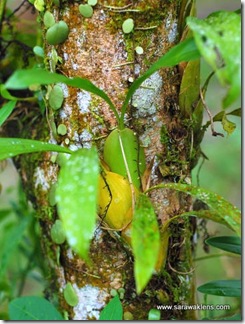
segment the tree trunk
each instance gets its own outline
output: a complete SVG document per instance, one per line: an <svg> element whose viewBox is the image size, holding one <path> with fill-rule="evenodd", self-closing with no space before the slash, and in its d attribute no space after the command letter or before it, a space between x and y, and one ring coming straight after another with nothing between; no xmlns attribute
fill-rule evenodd
<svg viewBox="0 0 245 324"><path fill-rule="evenodd" d="M75 320L98 319L100 312L109 301L114 291L124 287L124 296L121 294L124 313L129 314L136 320L147 319L149 310L159 305L194 304L194 280L192 272L192 226L189 221L180 220L171 225L166 264L160 274L154 275L144 291L140 295L136 295L133 271L133 259L120 242L111 236L109 232L98 225L91 247L91 257L93 264L90 268L70 250L67 244L57 245L52 242L50 234L51 227L57 217L56 209L50 199L50 192L60 170L57 163L52 162L52 153L24 155L19 160L20 171L25 190L36 209L40 224L43 251L49 272L50 285L47 289L48 298L58 301L59 307L68 313L68 317ZM182 24L185 10L184 1L161 0L129 1L102 0L95 6L92 18L84 18L79 12L78 3L71 1L58 7L47 1L47 9L55 15L56 21L63 20L68 24L70 32L67 40L61 45L51 46L44 40L47 66L54 71L55 59L53 49L55 48L63 63L55 65L57 71L69 77L79 76L87 78L107 93L119 110L132 80L137 78L154 62L180 40ZM126 126L137 132L144 147L148 167L153 162L151 173L151 186L164 182L190 181L190 163L191 131L179 108L178 101L180 89L181 75L177 68L168 68L155 73L134 93L126 117ZM47 119L40 117L23 130L21 136L55 142L76 150L81 147L90 147L94 142L100 152L105 138L116 125L115 117L105 102L90 93L62 85L65 97L64 105L58 112L52 113L51 108L47 108ZM150 195L161 225L170 218L191 209L191 200L185 195L169 190L153 190ZM74 307L68 306L62 294L67 282L71 282L79 298L79 304ZM175 309L161 314L162 319L195 319L194 313ZM122 22L128 18L133 18L135 27L133 32L126 34L122 31ZM57 135L55 129L61 123L67 126L67 135ZM144 49L143 55L137 54L135 49L138 45Z"/></svg>

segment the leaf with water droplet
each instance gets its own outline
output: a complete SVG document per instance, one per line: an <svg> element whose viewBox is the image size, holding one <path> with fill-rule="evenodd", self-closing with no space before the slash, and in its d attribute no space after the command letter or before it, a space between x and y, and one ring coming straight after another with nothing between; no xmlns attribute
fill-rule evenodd
<svg viewBox="0 0 245 324"><path fill-rule="evenodd" d="M135 276L137 293L140 294L147 284L151 277L155 269L156 264L158 259L158 255L160 246L160 234L158 226L157 218L153 207L149 198L144 194L140 194L138 201L137 201L133 217L131 234L132 232L132 238L131 238L134 257L135 258L134 269L134 274Z"/></svg>
<svg viewBox="0 0 245 324"><path fill-rule="evenodd" d="M71 153L72 151L67 148L57 145L39 141L19 138L0 138L0 160L16 156L17 155L27 153L41 152L50 151L56 152Z"/></svg>
<svg viewBox="0 0 245 324"><path fill-rule="evenodd" d="M66 235L68 243L75 252L86 261L89 262L89 258L88 254L91 240L93 236L96 221L97 211L98 182L99 178L99 162L97 152L95 148L90 149L80 149L73 153L70 158L62 165L58 179L58 185L56 191L56 198L58 209L58 213L63 225Z"/></svg>
<svg viewBox="0 0 245 324"><path fill-rule="evenodd" d="M223 107L226 108L233 102L234 102L241 92L241 15L234 12L223 11L219 11L213 13L203 20L193 17L187 17L187 24L193 32L196 43L203 57L213 68L221 84L224 86L228 85L230 87L226 96L223 101Z"/></svg>
<svg viewBox="0 0 245 324"><path fill-rule="evenodd" d="M236 232L237 235L241 236L241 213L237 207L236 207L219 195L213 192L203 188L196 186L178 183L169 183L165 184L161 184L150 189L151 190L159 188L167 188L187 193L199 199L209 206L210 210L202 210L187 212L176 216L175 218L185 216L196 216L202 218L206 218L211 220L225 225L231 229ZM174 218L173 218L165 223L166 228L168 225Z"/></svg>

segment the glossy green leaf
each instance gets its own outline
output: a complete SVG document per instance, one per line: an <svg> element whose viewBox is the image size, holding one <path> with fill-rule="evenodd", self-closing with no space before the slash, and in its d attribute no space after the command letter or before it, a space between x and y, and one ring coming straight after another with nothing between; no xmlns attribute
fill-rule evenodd
<svg viewBox="0 0 245 324"><path fill-rule="evenodd" d="M118 295L116 295L105 307L100 314L100 316L99 320L103 320L105 321L109 320L120 321L123 319L123 312L122 305L120 299Z"/></svg>
<svg viewBox="0 0 245 324"><path fill-rule="evenodd" d="M211 237L204 241L208 244L212 246L220 249L226 251L237 254L241 254L241 247L242 241L241 243L241 238L237 236L222 236L218 237Z"/></svg>
<svg viewBox="0 0 245 324"><path fill-rule="evenodd" d="M50 27L54 25L55 24L55 20L54 16L51 12L47 11L46 11L43 17L43 20L45 27L49 28Z"/></svg>
<svg viewBox="0 0 245 324"><path fill-rule="evenodd" d="M65 21L60 21L56 23L49 28L46 33L46 38L47 42L51 45L57 45L62 43L68 38L69 30L68 26Z"/></svg>
<svg viewBox="0 0 245 324"><path fill-rule="evenodd" d="M92 17L93 13L93 9L91 5L87 4L80 4L79 7L79 11L83 17L88 18Z"/></svg>
<svg viewBox="0 0 245 324"><path fill-rule="evenodd" d="M181 114L187 117L192 115L193 109L193 105L196 104L199 98L200 88L200 60L195 60L187 63L187 64L182 77L179 98L179 103Z"/></svg>
<svg viewBox="0 0 245 324"><path fill-rule="evenodd" d="M66 301L68 304L69 305L73 307L77 305L79 301L78 297L71 283L69 282L68 282L64 290L64 297Z"/></svg>
<svg viewBox="0 0 245 324"><path fill-rule="evenodd" d="M33 50L34 54L40 57L44 58L44 56L45 56L43 47L39 46L34 46Z"/></svg>
<svg viewBox="0 0 245 324"><path fill-rule="evenodd" d="M152 321L155 320L160 320L161 316L161 314L160 310L156 309L151 309L148 314L148 320Z"/></svg>
<svg viewBox="0 0 245 324"><path fill-rule="evenodd" d="M41 321L64 320L60 313L56 309L49 301L41 297L33 296L25 296L23 297L17 298L13 300L9 303L9 314L10 320L22 321L27 320L37 321L39 320Z"/></svg>
<svg viewBox="0 0 245 324"><path fill-rule="evenodd" d="M105 161L109 167L111 171L119 174L126 178L135 185L135 187L139 189L141 185L141 177L145 170L146 166L144 153L143 149L140 145L139 141L136 134L131 130L127 128L121 130L116 129L111 132L107 138L105 142L103 155Z"/></svg>
<svg viewBox="0 0 245 324"><path fill-rule="evenodd" d="M197 288L198 291L205 294L212 295L220 296L233 297L241 297L241 280L218 280L216 281L212 281L202 285Z"/></svg>
<svg viewBox="0 0 245 324"><path fill-rule="evenodd" d="M57 244L63 244L65 241L66 237L61 220L57 219L53 225L52 224L51 230L50 232L52 241Z"/></svg>
<svg viewBox="0 0 245 324"><path fill-rule="evenodd" d="M204 20L199 19L195 17L187 17L187 24L193 32L197 46L205 60L209 63L216 73L219 80L222 85L227 85L230 87L226 96L224 99L223 104L224 108L228 107L233 102L237 99L241 92L241 16L235 12L220 11L213 13Z"/></svg>
<svg viewBox="0 0 245 324"><path fill-rule="evenodd" d="M161 68L174 66L184 61L189 61L197 59L201 56L193 38L184 41L173 47L148 69L142 76L135 80L129 89L123 104L122 108L122 112L120 120L120 127L123 127L124 120L124 116L128 105L131 98L134 93L144 81Z"/></svg>
<svg viewBox="0 0 245 324"><path fill-rule="evenodd" d="M225 225L234 231L235 231L238 236L241 236L241 214L238 208L237 208L219 195L206 189L196 186L189 185L185 184L175 183L166 183L151 188L150 190L161 188L167 188L187 193L199 199L209 206L210 210L203 210L187 212L175 217L186 216L195 216L203 218L207 218L214 221Z"/></svg>
<svg viewBox="0 0 245 324"><path fill-rule="evenodd" d="M93 236L96 221L97 211L98 182L99 178L99 162L97 152L95 148L90 149L81 149L73 153L70 158L61 168L58 180L58 185L56 191L56 199L58 207L58 213L63 225L66 235L68 243L75 252L86 261L90 261L88 255L90 243Z"/></svg>
<svg viewBox="0 0 245 324"><path fill-rule="evenodd" d="M106 93L97 87L91 82L89 80L78 77L72 78L68 78L63 75L55 73L52 73L46 70L34 68L34 69L19 70L15 71L7 81L5 85L6 89L24 89L36 84L41 85L45 85L57 83L61 82L73 87L82 89L90 92L100 97L106 101L115 115L118 121L119 120L119 116L114 105Z"/></svg>
<svg viewBox="0 0 245 324"><path fill-rule="evenodd" d="M134 274L136 282L136 289L138 294L142 292L145 287L150 279L153 273L158 259L158 255L160 246L160 234L158 226L157 218L153 207L149 198L144 194L140 194L138 201L135 208L132 224L132 229L131 233L132 237L132 247L135 260L134 267Z"/></svg>
<svg viewBox="0 0 245 324"><path fill-rule="evenodd" d="M122 25L122 29L125 34L131 33L133 31L134 25L134 20L131 18L129 18L125 20Z"/></svg>
<svg viewBox="0 0 245 324"><path fill-rule="evenodd" d="M58 85L54 85L54 86L51 91L50 91L48 100L50 107L54 110L60 109L64 100L64 96L62 88Z"/></svg>
<svg viewBox="0 0 245 324"><path fill-rule="evenodd" d="M31 140L18 138L0 138L0 160L6 159L7 158L11 158L17 155L27 153L41 152L50 151L68 153L73 152L68 149L69 148L62 147L58 145L48 143L35 140Z"/></svg>
<svg viewBox="0 0 245 324"><path fill-rule="evenodd" d="M10 115L14 109L16 105L17 101L9 101L0 108L0 126L2 126L2 125L7 119Z"/></svg>

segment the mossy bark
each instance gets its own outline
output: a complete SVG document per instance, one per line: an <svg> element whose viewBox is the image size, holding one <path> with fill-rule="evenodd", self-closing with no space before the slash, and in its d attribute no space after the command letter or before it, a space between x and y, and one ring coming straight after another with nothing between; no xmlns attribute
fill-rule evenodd
<svg viewBox="0 0 245 324"><path fill-rule="evenodd" d="M136 294L134 281L132 256L127 252L119 241L111 236L108 231L98 228L91 246L91 257L93 264L90 268L71 251L67 244L57 245L52 242L50 234L51 227L57 217L56 207L50 204L50 191L57 178L59 166L51 161L52 153L21 157L19 164L24 187L35 207L39 218L42 231L42 243L44 255L50 272L49 279L51 283L47 291L49 298L58 301L60 309L67 312L70 319L98 319L100 312L111 298L111 290L126 289L122 301L124 312L130 312L134 320L147 319L149 310L163 304L194 304L194 281L192 269L192 224L185 220L180 220L171 225L166 265L160 274L154 276L141 295ZM88 78L110 96L119 111L132 79L137 78L154 62L181 39L179 23L184 17L183 2L179 0L163 0L127 1L102 0L93 8L94 12L92 18L84 18L79 12L77 2L65 2L59 7L54 6L52 1L46 1L46 9L53 13L56 20L64 20L68 24L70 32L67 40L62 45L50 46L45 39L45 30L43 26L44 43L47 67L50 68L55 59L52 53L54 47L63 61L55 66L57 71L69 77L78 76ZM126 125L137 132L144 147L148 166L152 163L151 176L151 186L163 182L190 181L191 129L187 119L183 117L178 104L181 75L177 67L162 70L154 74L135 92L126 115ZM73 88L63 87L65 98L63 106L58 112L52 113L48 106L48 121L44 116L31 125L31 133L26 127L24 136L55 142L71 148L89 147L95 142L100 153L105 138L116 125L115 116L105 103L92 94ZM164 189L152 191L150 196L157 212L159 224L163 224L167 219L191 209L191 199L185 195ZM195 319L194 313L178 309L161 312L161 319ZM64 288L67 282L71 282L79 298L79 304L74 307L68 306L63 295ZM121 26L126 18L133 18L135 27L133 33L123 34ZM67 135L57 135L53 129L61 123L67 126ZM140 45L144 50L142 55L136 54L135 47Z"/></svg>

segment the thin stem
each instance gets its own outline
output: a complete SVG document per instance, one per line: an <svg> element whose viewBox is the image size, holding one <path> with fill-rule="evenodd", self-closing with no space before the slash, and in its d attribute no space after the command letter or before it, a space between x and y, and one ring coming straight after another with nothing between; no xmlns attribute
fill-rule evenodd
<svg viewBox="0 0 245 324"><path fill-rule="evenodd" d="M213 116L206 103L203 96L202 90L200 88L200 97L204 107L207 112L208 115L210 120L210 125L213 137L214 136L219 136L223 137L225 136L221 133L215 131L214 126Z"/></svg>

